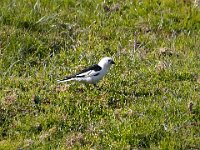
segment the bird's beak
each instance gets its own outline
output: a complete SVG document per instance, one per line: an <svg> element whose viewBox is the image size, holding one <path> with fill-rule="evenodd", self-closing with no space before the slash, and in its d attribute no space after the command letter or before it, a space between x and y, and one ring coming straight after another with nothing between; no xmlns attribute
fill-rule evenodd
<svg viewBox="0 0 200 150"><path fill-rule="evenodd" d="M115 64L115 63L112 59L111 64Z"/></svg>

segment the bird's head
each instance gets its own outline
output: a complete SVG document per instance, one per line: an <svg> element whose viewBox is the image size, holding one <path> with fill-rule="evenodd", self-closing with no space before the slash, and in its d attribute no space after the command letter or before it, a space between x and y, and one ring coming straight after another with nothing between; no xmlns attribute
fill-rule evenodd
<svg viewBox="0 0 200 150"><path fill-rule="evenodd" d="M105 58L102 58L98 64L99 66L104 67L108 67L109 68L112 64L116 64L115 63L112 58L108 57L103 57Z"/></svg>

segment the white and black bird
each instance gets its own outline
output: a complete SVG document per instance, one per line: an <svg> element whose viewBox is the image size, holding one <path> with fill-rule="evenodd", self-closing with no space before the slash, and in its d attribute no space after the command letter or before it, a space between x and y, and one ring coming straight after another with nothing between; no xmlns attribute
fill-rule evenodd
<svg viewBox="0 0 200 150"><path fill-rule="evenodd" d="M105 57L101 59L99 63L91 66L85 69L74 75L68 76L61 80L58 80L59 83L64 82L72 81L76 81L86 83L92 84L96 86L97 82L99 81L106 75L112 64L116 64L115 63L112 58L108 57Z"/></svg>

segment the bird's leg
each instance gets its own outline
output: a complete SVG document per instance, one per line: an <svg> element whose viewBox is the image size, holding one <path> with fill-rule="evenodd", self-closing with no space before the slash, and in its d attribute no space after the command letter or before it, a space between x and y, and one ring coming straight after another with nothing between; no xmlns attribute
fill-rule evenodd
<svg viewBox="0 0 200 150"><path fill-rule="evenodd" d="M90 88L89 84L85 84L86 89L89 90L90 90Z"/></svg>
<svg viewBox="0 0 200 150"><path fill-rule="evenodd" d="M100 87L95 83L96 84L93 84L96 90L100 90L100 92L102 88Z"/></svg>

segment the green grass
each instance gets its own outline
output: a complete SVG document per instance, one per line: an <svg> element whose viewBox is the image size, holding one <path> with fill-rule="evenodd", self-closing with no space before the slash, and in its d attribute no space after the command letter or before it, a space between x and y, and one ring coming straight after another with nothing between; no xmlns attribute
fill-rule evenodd
<svg viewBox="0 0 200 150"><path fill-rule="evenodd" d="M117 1L111 0L104 2L100 0L96 1L88 0L84 2L68 0L17 0L2 0L0 10L0 115L0 149L198 149L200 145L200 67L200 8L194 5L192 1L155 0ZM112 56L117 64L111 68L110 73L99 83L100 90L93 87L78 83L64 84L57 84L56 80L99 61L103 56ZM189 109L189 104L194 106Z"/></svg>

